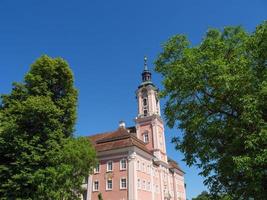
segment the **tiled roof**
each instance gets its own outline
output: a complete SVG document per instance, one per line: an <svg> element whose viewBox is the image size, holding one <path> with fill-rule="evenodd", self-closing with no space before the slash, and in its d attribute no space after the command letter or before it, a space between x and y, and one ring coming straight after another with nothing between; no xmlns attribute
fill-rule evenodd
<svg viewBox="0 0 267 200"><path fill-rule="evenodd" d="M135 131L136 130L132 127L128 128L120 128L116 130L115 131L102 133L90 136L88 136L89 140L91 141L95 148L98 152L106 151L116 149L128 147L132 146L136 146L148 153L151 154L151 152L145 147L145 143L139 139L134 135Z"/></svg>
<svg viewBox="0 0 267 200"><path fill-rule="evenodd" d="M168 163L170 167L170 169L176 169L184 173L182 169L180 167L177 162L172 159L168 157Z"/></svg>

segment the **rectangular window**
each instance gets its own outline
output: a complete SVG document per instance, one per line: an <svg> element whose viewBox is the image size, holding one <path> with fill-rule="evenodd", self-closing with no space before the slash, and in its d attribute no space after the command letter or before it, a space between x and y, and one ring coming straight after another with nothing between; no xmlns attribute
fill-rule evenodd
<svg viewBox="0 0 267 200"><path fill-rule="evenodd" d="M112 161L108 161L107 164L107 171L113 171L113 162Z"/></svg>
<svg viewBox="0 0 267 200"><path fill-rule="evenodd" d="M112 179L109 179L108 181L107 179L106 190L112 190Z"/></svg>
<svg viewBox="0 0 267 200"><path fill-rule="evenodd" d="M146 106L147 106L147 99L145 97L143 100L143 105Z"/></svg>
<svg viewBox="0 0 267 200"><path fill-rule="evenodd" d="M151 188L150 183L148 180L146 190L149 191L150 191L150 186Z"/></svg>
<svg viewBox="0 0 267 200"><path fill-rule="evenodd" d="M99 191L99 181L94 181L93 187L93 191Z"/></svg>
<svg viewBox="0 0 267 200"><path fill-rule="evenodd" d="M126 159L122 159L121 161L120 159L120 170L125 170L127 168L127 164Z"/></svg>
<svg viewBox="0 0 267 200"><path fill-rule="evenodd" d="M140 161L138 159L137 164L137 170L140 170Z"/></svg>
<svg viewBox="0 0 267 200"><path fill-rule="evenodd" d="M143 135L143 139L145 143L148 143L149 141L148 133L146 133Z"/></svg>
<svg viewBox="0 0 267 200"><path fill-rule="evenodd" d="M148 112L145 108L144 112L144 116L147 116Z"/></svg>
<svg viewBox="0 0 267 200"><path fill-rule="evenodd" d="M147 181L143 180L143 184L142 187L144 191L146 188L146 182Z"/></svg>
<svg viewBox="0 0 267 200"><path fill-rule="evenodd" d="M137 184L137 188L140 189L141 189L141 181L142 180L138 179Z"/></svg>
<svg viewBox="0 0 267 200"><path fill-rule="evenodd" d="M142 166L142 171L145 172L145 163L143 163Z"/></svg>
<svg viewBox="0 0 267 200"><path fill-rule="evenodd" d="M150 167L151 166L147 165L147 173L150 174Z"/></svg>
<svg viewBox="0 0 267 200"><path fill-rule="evenodd" d="M120 183L120 189L126 189L127 187L127 183L126 178L121 178Z"/></svg>
<svg viewBox="0 0 267 200"><path fill-rule="evenodd" d="M100 167L99 163L98 163L95 168L94 171L94 173L99 173L100 171Z"/></svg>

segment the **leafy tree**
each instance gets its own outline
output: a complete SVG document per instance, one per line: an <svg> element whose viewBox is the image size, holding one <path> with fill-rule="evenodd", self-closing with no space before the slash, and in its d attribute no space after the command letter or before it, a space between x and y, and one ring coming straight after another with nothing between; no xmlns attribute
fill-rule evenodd
<svg viewBox="0 0 267 200"><path fill-rule="evenodd" d="M77 92L73 85L73 75L66 61L60 58L53 59L47 56L41 56L32 66L22 83L14 83L11 93L7 95L3 95L0 105L0 191L1 199L78 199L78 194L82 192L81 187L84 177L90 173L95 163L96 154L90 143L85 138L74 138L73 133L76 116L77 96Z"/></svg>
<svg viewBox="0 0 267 200"><path fill-rule="evenodd" d="M98 200L103 200L102 193L99 193L98 196Z"/></svg>
<svg viewBox="0 0 267 200"><path fill-rule="evenodd" d="M200 174L206 177L205 182L210 188L213 194L218 194L226 192L236 198L246 199L250 198L259 199L265 199L267 194L267 95L267 22L262 22L253 33L248 33L241 27L227 27L222 30L212 29L208 30L200 45L192 46L184 35L177 35L168 40L163 47L163 51L156 60L156 71L162 74L164 88L161 96L168 98L165 107L165 112L168 126L182 128L182 137L173 138L176 148L184 153L186 162L189 166L196 165L202 170Z"/></svg>
<svg viewBox="0 0 267 200"><path fill-rule="evenodd" d="M194 198L191 199L194 200L232 200L232 198L228 195L214 196L205 191L204 190L201 194Z"/></svg>
<svg viewBox="0 0 267 200"><path fill-rule="evenodd" d="M209 192L203 191L201 194L194 198L191 199L194 200L210 200L210 195L207 193Z"/></svg>

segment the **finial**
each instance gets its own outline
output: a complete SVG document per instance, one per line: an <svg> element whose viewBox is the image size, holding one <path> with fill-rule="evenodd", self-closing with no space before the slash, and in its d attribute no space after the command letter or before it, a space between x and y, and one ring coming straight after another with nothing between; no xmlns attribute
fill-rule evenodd
<svg viewBox="0 0 267 200"><path fill-rule="evenodd" d="M147 71L148 70L147 63L147 58L148 57L144 56L144 70Z"/></svg>

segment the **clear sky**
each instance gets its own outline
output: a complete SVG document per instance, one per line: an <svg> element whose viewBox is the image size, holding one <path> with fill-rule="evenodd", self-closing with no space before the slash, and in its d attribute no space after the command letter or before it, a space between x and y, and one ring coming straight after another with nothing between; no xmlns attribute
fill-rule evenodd
<svg viewBox="0 0 267 200"><path fill-rule="evenodd" d="M267 19L267 0L261 0L171 0L160 1L154 0L117 0L111 1L91 0L0 0L0 93L9 93L12 81L21 81L24 75L29 69L30 64L42 54L46 54L53 57L62 57L68 61L75 75L75 84L79 91L78 119L76 129L76 135L89 135L95 133L117 129L119 120L125 120L128 126L134 125L133 120L137 112L137 103L135 97L135 91L141 80L140 74L143 68L143 57L147 54L149 67L153 70L153 62L161 50L161 45L171 36L175 34L186 34L194 46L198 44L209 27L223 28L228 25L242 25L249 31L253 31L256 25ZM174 146L170 142L172 136L181 134L180 130L170 130L166 128L166 141L168 154L177 161L186 173L187 195L189 199L195 196L205 189L202 178L198 176L198 170L193 167L189 169L182 160L182 154L174 150ZM156 85L161 88L161 77L154 73L152 78ZM162 99L162 108L165 101Z"/></svg>

